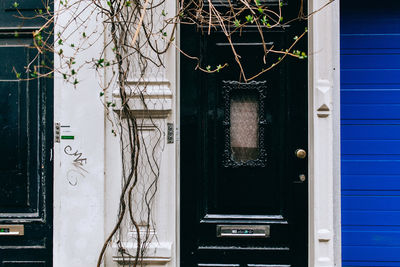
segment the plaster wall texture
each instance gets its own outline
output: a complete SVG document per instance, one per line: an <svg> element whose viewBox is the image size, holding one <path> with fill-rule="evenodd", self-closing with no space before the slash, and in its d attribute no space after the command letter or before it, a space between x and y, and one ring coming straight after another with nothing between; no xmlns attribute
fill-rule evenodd
<svg viewBox="0 0 400 267"><path fill-rule="evenodd" d="M74 135L74 140L62 140L54 145L54 253L53 260L54 266L60 267L81 266L96 266L96 261L104 239L104 128L104 109L99 99L99 82L102 78L95 75L94 69L82 68L77 75L79 82L75 89L73 85L64 82L63 76L55 71L54 84L55 91L54 108L54 121L61 124L61 135ZM62 39L71 34L63 45L56 45L55 50L63 49L65 55L69 55L73 53L70 43L78 44L83 38L81 31L73 32L75 26L71 25L65 33L62 28L70 21L70 13L62 13L55 23L55 33L63 32ZM103 46L103 42L93 42L90 49L84 51L75 59L77 67L87 60L97 57ZM87 24L86 32L90 32L101 26L94 16L91 22ZM65 66L60 66L60 58L55 54L55 68L66 72ZM77 157L65 152L75 153L82 153L81 158L87 158L79 164L74 163ZM90 16L88 10L83 12L82 16Z"/></svg>

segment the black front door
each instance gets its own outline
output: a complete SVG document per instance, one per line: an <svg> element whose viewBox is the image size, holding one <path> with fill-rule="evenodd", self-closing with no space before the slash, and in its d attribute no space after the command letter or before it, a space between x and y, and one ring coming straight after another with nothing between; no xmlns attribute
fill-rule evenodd
<svg viewBox="0 0 400 267"><path fill-rule="evenodd" d="M217 31L209 35L200 33L201 29L189 26L181 26L181 49L187 54L200 56L200 64L205 70L207 65L213 67L227 63L228 67L212 74L194 70L196 62L181 55L181 83L180 87L181 119L181 222L181 267L201 266L226 267L308 266L308 198L307 169L307 61L287 57L276 67L248 83L241 82L239 69L233 58L230 46L223 34ZM231 37L235 47L242 59L243 65L249 76L264 68L263 52L258 31L251 28ZM288 48L293 41L293 37L305 28L301 26L288 25L284 28L271 30L265 29L264 39L267 44L276 48ZM300 1L288 1L286 9L298 13ZM303 51L308 51L305 37L295 48ZM267 60L280 60L271 56Z"/></svg>
<svg viewBox="0 0 400 267"><path fill-rule="evenodd" d="M52 79L38 79L26 80L33 77L34 68L40 73L40 66L44 61L51 64L51 59L42 54L37 57L37 51L33 48L32 32L40 28L43 23L41 19L20 19L21 13L25 16L35 16L40 8L45 8L42 0L9 1L5 0L0 2L0 137L1 143L0 182L0 266L51 266L52 258L52 170L51 163L53 103ZM27 72L25 68L29 63L31 72Z"/></svg>

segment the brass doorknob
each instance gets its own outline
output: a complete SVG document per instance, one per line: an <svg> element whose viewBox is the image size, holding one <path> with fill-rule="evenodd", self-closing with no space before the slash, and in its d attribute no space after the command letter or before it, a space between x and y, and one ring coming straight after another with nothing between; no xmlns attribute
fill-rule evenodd
<svg viewBox="0 0 400 267"><path fill-rule="evenodd" d="M306 158L307 154L305 150L303 149L297 149L295 152L296 157L300 159L302 159Z"/></svg>

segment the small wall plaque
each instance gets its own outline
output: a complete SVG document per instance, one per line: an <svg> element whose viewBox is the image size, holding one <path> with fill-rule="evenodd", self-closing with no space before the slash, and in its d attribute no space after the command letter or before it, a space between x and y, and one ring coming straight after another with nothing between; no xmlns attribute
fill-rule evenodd
<svg viewBox="0 0 400 267"><path fill-rule="evenodd" d="M167 143L170 144L174 143L174 124L172 123L167 123Z"/></svg>

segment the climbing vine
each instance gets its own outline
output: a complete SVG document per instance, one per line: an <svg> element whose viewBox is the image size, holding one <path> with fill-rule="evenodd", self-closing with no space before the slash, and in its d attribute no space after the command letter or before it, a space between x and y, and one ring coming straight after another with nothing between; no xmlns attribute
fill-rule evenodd
<svg viewBox="0 0 400 267"><path fill-rule="evenodd" d="M25 17L23 12L19 12L20 19L36 19L42 21L42 27L33 33L33 45L38 55L26 67L29 79L33 79L57 76L78 88L82 78L80 74L83 68L92 68L102 77L107 77L99 83L99 96L103 104L115 138L119 138L121 152L122 180L118 214L114 227L108 235L99 254L97 266L102 264L107 250L112 243L116 244L124 265L135 266L142 266L147 247L154 237L153 233L156 226L152 214L152 209L157 190L160 168L161 154L164 146L165 126L150 115L147 98L148 90L148 80L155 79L162 74L166 63L165 54L172 49L193 61L193 69L207 73L215 73L231 68L225 61L211 67L200 55L193 55L181 49L176 39L179 25L190 24L206 37L217 31L223 34L229 44L232 57L240 72L238 80L248 82L276 67L288 56L302 60L307 59L307 52L296 49L296 44L306 36L307 28L303 27L301 31L290 37L291 43L286 47L276 47L266 42L266 36L275 29L285 30L286 25L307 20L312 14L306 14L304 0L297 0L299 8L297 16L290 18L285 15L286 0L176 0L176 10L168 10L166 0L59 0L54 3L49 0L43 0L43 8L37 9L34 17ZM239 34L251 27L258 35L262 48L263 67L255 73L248 74L242 59L246 56L239 53L232 39L232 35ZM133 238L136 243L133 250L127 247L124 241L129 232L133 232ZM98 58L85 59L85 51L99 47ZM150 137L146 137L140 129L149 125L155 129ZM57 61L52 63L52 57L47 55L56 55ZM38 64L33 64L39 57L44 59ZM21 73L15 72L17 78L22 79ZM18 10L18 0L13 5Z"/></svg>

